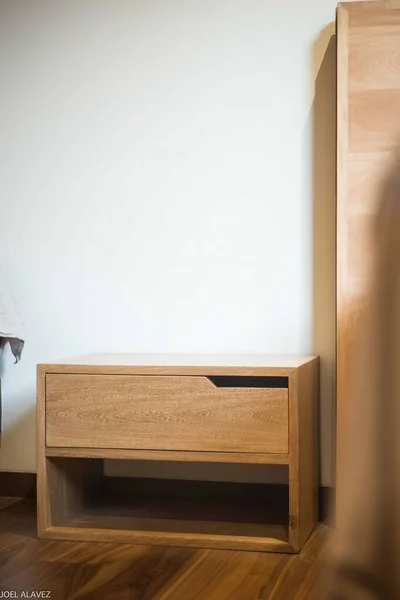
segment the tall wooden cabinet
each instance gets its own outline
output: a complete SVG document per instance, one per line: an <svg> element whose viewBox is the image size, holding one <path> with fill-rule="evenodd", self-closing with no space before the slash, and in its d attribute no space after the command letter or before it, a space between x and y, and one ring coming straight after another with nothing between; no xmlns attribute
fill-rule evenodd
<svg viewBox="0 0 400 600"><path fill-rule="evenodd" d="M344 443L344 421L347 405L352 400L347 392L352 373L351 349L355 339L359 319L368 297L363 294L371 265L370 225L375 209L379 185L389 162L395 145L400 141L400 0L342 3L338 5L337 16L338 78L337 143L337 424L337 522L340 528L341 480L346 454Z"/></svg>

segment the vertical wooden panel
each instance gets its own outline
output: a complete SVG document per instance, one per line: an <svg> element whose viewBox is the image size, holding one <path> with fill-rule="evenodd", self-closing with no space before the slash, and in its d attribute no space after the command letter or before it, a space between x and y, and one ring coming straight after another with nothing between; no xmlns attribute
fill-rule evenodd
<svg viewBox="0 0 400 600"><path fill-rule="evenodd" d="M337 16L338 67L337 158L337 423L336 463L337 490L336 523L340 527L341 518L341 479L346 456L344 445L344 435L347 406L351 400L349 391L352 363L352 353L364 310L368 302L367 288L372 264L371 238L373 221L381 180L400 135L400 0L389 0L385 2L347 2L338 5Z"/></svg>
<svg viewBox="0 0 400 600"><path fill-rule="evenodd" d="M57 525L65 525L69 519L83 512L85 503L92 497L97 495L100 488L100 483L103 476L103 461L100 459L90 459L57 457L57 458L46 458L47 481L46 482L49 492L50 505L49 509L52 526Z"/></svg>
<svg viewBox="0 0 400 600"><path fill-rule="evenodd" d="M38 535L42 535L51 524L50 511L50 501L49 492L47 484L47 466L45 452L45 390L46 372L44 366L38 366L37 369L37 458L37 521Z"/></svg>
<svg viewBox="0 0 400 600"><path fill-rule="evenodd" d="M347 336L349 312L348 307L348 267L347 260L348 250L347 245L348 239L347 228L348 220L347 215L348 169L348 146L349 142L348 119L348 64L349 60L348 37L348 12L344 6L339 5L337 12L337 37L338 51L337 62L338 73L337 82L337 132L338 138L337 155L337 306L337 413L336 424L337 428L336 469L336 487L340 490L340 465L345 458L342 454L342 448L340 444L340 432L343 426L346 382L346 367L348 359ZM339 514L335 515L339 520Z"/></svg>
<svg viewBox="0 0 400 600"><path fill-rule="evenodd" d="M318 456L318 409L319 387L319 358L304 365L294 372L289 379L289 413L290 417L289 428L289 480L290 486L289 509L289 542L294 550L299 550L307 539L314 527L318 519L318 475L319 471Z"/></svg>

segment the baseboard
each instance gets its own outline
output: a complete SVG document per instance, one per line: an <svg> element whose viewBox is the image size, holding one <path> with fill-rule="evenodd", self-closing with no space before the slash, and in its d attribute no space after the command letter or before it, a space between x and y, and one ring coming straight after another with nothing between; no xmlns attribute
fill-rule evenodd
<svg viewBox="0 0 400 600"><path fill-rule="evenodd" d="M32 498L36 497L36 473L6 472L0 472L0 496L25 498ZM329 487L321 486L319 490L319 522L328 523L332 522L333 516L333 508L335 504L335 491L333 487ZM286 486L278 484L273 486L275 489L282 488L282 492ZM120 480L115 482L116 485L120 486L125 484Z"/></svg>
<svg viewBox="0 0 400 600"><path fill-rule="evenodd" d="M36 473L6 472L0 472L0 497L36 498Z"/></svg>

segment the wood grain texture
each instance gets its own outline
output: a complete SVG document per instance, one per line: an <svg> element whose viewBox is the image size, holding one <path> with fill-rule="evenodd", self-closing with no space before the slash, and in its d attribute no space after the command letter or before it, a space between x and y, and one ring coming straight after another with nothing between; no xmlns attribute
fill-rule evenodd
<svg viewBox="0 0 400 600"><path fill-rule="evenodd" d="M268 453L288 453L288 392L284 389L216 388L207 378L197 377L168 376L76 375L48 374L46 378L46 445L52 447L131 448L153 450L171 450Z"/></svg>
<svg viewBox="0 0 400 600"><path fill-rule="evenodd" d="M35 506L29 500L0 512L0 578L2 590L50 590L53 600L72 600L80 598L87 600L130 600L134 599L151 600L320 600L319 587L322 571L322 558L326 545L326 528L320 525L298 555L215 550L138 545L42 540L35 539Z"/></svg>
<svg viewBox="0 0 400 600"><path fill-rule="evenodd" d="M206 452L202 451L190 452L186 451L140 450L112 449L84 448L70 448L61 447L57 448L46 448L46 457L94 458L126 460L139 460L162 461L221 463L233 463L252 464L287 465L289 462L289 454L268 454L224 452Z"/></svg>
<svg viewBox="0 0 400 600"><path fill-rule="evenodd" d="M337 16L338 70L337 177L337 414L336 471L338 506L340 505L341 472L346 461L346 454L343 442L351 378L351 357L360 321L368 304L367 292L370 279L373 256L372 251L372 225L383 177L391 161L392 154L400 140L400 122L399 118L400 96L400 5L399 1L377 2L344 2L338 6ZM336 523L340 526L341 516L338 510Z"/></svg>
<svg viewBox="0 0 400 600"><path fill-rule="evenodd" d="M318 454L318 409L319 387L319 360L315 360L298 369L291 377L289 386L290 394L290 433L289 488L290 492L289 503L289 542L294 549L300 549L316 525L318 518L318 489L319 485L318 476L319 469Z"/></svg>
<svg viewBox="0 0 400 600"><path fill-rule="evenodd" d="M46 506L39 508L38 531L41 538L162 544L284 552L297 552L310 534L315 522L317 489L314 477L318 467L314 436L317 415L315 378L318 368L318 358L302 358L298 367L262 367L264 375L276 376L285 373L289 378L289 391L285 388L219 387L191 367L188 375L174 375L174 367L164 367L168 375L159 375L160 366L155 366L156 375L152 374L151 367L146 375L139 375L143 367L126 365L124 374L110 374L106 366L84 365L85 371L77 374L75 365L65 365L63 374L48 365L38 365L38 433L40 440L38 454L43 468L38 473L38 498ZM106 488L101 487L103 458L129 459L133 457L157 460L179 460L289 464L290 506L287 498L284 518L276 522L269 510L270 498L266 497L254 504L247 498L233 493L228 497L213 496L212 504L200 494L196 500L181 497L181 486L164 478L162 484L176 491L164 497L156 493L141 504L138 480L134 480L134 490L121 495L128 504L125 508L116 497L108 497ZM225 370L226 375L243 375L243 370L236 366ZM234 484L220 483L227 488ZM122 363L132 362L126 357Z"/></svg>
<svg viewBox="0 0 400 600"><path fill-rule="evenodd" d="M218 534L185 533L162 531L155 532L121 528L116 516L111 523L118 524L118 529L109 528L99 524L104 522L104 517L97 520L88 516L86 522L72 521L72 527L50 527L43 533L42 538L47 539L99 542L128 543L138 544L200 548L209 548L266 552L276 552L291 553L295 551L288 542L275 537L268 537L266 529L262 530L262 538L247 534L246 536L236 535L236 529L232 535L217 533ZM284 528L271 527L269 531L274 536L285 536ZM162 527L167 523L160 521L158 525Z"/></svg>

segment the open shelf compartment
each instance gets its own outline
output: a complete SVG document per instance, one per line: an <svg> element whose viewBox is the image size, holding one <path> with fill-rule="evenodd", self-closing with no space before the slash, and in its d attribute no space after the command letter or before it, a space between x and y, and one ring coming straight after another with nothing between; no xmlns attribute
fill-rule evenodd
<svg viewBox="0 0 400 600"><path fill-rule="evenodd" d="M43 537L106 541L132 541L136 543L151 543L200 547L234 547L239 549L292 551L289 544L289 495L288 486L267 484L146 478L116 477L104 476L103 459L59 457L46 458L47 481L50 513L49 526Z"/></svg>

